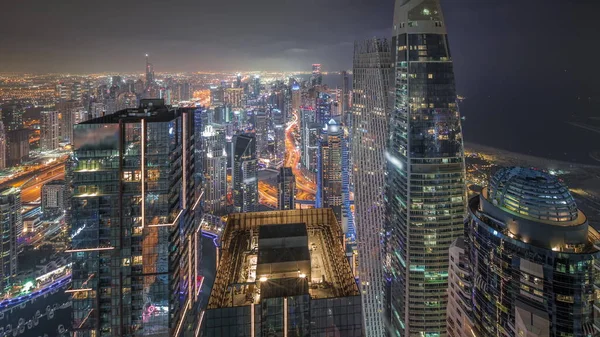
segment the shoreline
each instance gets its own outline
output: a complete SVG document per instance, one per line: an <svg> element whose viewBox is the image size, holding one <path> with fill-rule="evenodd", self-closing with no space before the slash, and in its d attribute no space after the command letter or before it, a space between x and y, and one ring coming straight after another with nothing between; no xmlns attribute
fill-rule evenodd
<svg viewBox="0 0 600 337"><path fill-rule="evenodd" d="M577 169L600 169L600 165L575 163L523 154L470 142L464 142L465 153L472 152L476 152L483 155L486 159L490 158L492 162L499 165L506 166L531 166L540 168L570 171Z"/></svg>

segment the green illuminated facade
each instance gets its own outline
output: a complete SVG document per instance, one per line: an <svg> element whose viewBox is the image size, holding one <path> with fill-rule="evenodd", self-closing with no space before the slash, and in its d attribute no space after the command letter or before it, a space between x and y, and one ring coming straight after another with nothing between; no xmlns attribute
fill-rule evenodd
<svg viewBox="0 0 600 337"><path fill-rule="evenodd" d="M457 106L453 67L444 20L438 0L396 0L392 41L392 58L395 70L392 82L395 87L395 99L392 107L387 152L386 203L385 252L384 271L386 275L386 315L390 336L420 336L437 337L446 335L446 318L448 271L448 254L450 246L455 239L462 236L466 202L464 157L460 118Z"/></svg>

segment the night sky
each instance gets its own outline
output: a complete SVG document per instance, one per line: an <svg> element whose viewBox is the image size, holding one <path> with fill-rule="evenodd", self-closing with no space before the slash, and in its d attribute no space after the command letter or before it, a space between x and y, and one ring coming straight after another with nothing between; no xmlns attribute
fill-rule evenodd
<svg viewBox="0 0 600 337"><path fill-rule="evenodd" d="M358 39L391 34L394 0L225 0L133 1L127 0L75 1L13 0L3 2L0 41L0 71L68 72L75 73L122 71L143 71L143 53L150 52L156 71L245 70L310 70L311 63L323 63L323 71L351 69L353 42ZM455 67L458 92L469 98L461 108L467 119L465 137L482 143L489 137L506 148L528 153L539 153L547 147L548 132L565 129L564 125L546 130L538 125L529 136L531 124L559 123L600 113L600 68L597 61L600 50L598 15L600 11L600 0L442 0ZM557 152L563 153L582 142L571 142L571 136L563 135L567 144ZM516 121L525 126L521 131L500 124ZM574 137L583 137L579 129Z"/></svg>

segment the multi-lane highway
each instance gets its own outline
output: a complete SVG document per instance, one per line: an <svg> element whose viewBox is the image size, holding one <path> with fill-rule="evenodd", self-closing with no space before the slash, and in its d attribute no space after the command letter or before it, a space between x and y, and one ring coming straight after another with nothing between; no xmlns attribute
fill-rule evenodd
<svg viewBox="0 0 600 337"><path fill-rule="evenodd" d="M298 131L298 114L296 110L294 113L293 120L287 125L285 135L286 157L284 161L286 167L291 167L296 179L296 186L297 190L296 197L297 201L315 201L316 187L315 183L307 179L299 168L300 156L300 152L295 144L295 135ZM259 181L259 197L260 203L272 207L277 207L277 188L265 181Z"/></svg>
<svg viewBox="0 0 600 337"><path fill-rule="evenodd" d="M298 132L299 124L298 111L294 111L293 119L286 128L286 139L285 143L286 149L286 158L285 162L287 167L291 167L296 178L296 186L298 191L305 192L309 200L314 200L314 196L316 193L316 187L315 183L307 179L297 165L299 164L301 155L299 149L296 147L294 134Z"/></svg>
<svg viewBox="0 0 600 337"><path fill-rule="evenodd" d="M11 178L6 179L0 183L0 188L11 187L21 188L22 195L21 195L23 204L35 201L41 197L41 186L46 183L56 179L60 179L64 178L65 159L63 158L46 165L40 165L36 167Z"/></svg>

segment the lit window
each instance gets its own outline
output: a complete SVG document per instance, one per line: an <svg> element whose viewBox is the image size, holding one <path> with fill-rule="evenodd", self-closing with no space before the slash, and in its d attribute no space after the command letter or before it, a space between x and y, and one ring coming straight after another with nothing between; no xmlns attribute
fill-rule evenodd
<svg viewBox="0 0 600 337"><path fill-rule="evenodd" d="M428 79L433 79L433 74L431 73L428 74Z"/></svg>

